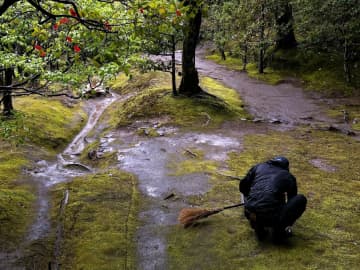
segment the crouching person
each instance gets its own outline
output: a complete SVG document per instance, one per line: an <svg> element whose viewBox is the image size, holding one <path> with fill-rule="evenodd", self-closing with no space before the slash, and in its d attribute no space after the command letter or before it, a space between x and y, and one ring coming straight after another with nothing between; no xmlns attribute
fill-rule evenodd
<svg viewBox="0 0 360 270"><path fill-rule="evenodd" d="M283 240L292 235L292 231L291 227L302 214L305 210L307 201L304 195L297 194L297 186L296 179L289 171L289 162L287 158L283 157L276 157L266 162L257 164L250 169L245 177L240 182L239 188L245 199L245 215L249 221L251 226L254 230L259 240L263 240L266 237L269 227L272 231L272 236L274 243L281 243Z"/></svg>

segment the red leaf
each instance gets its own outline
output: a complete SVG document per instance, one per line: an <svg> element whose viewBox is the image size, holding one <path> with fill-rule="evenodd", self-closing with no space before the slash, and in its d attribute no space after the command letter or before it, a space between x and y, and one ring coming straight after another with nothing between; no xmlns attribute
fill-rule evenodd
<svg viewBox="0 0 360 270"><path fill-rule="evenodd" d="M41 57L45 57L46 56L46 52L45 51L41 51L40 54Z"/></svg>
<svg viewBox="0 0 360 270"><path fill-rule="evenodd" d="M76 17L77 17L77 15L76 11L72 8L71 7L69 11L71 15L71 16Z"/></svg>
<svg viewBox="0 0 360 270"><path fill-rule="evenodd" d="M65 17L63 19L62 17L59 21L60 24L65 24L69 22L69 19Z"/></svg>
<svg viewBox="0 0 360 270"><path fill-rule="evenodd" d="M55 31L58 30L58 26L59 26L56 22L53 26L53 28Z"/></svg>
<svg viewBox="0 0 360 270"><path fill-rule="evenodd" d="M109 31L113 30L112 29L112 27L108 21L105 21L104 24L104 28Z"/></svg>
<svg viewBox="0 0 360 270"><path fill-rule="evenodd" d="M144 9L142 7L141 9L140 7L139 12L143 14L144 13Z"/></svg>
<svg viewBox="0 0 360 270"><path fill-rule="evenodd" d="M66 36L66 41L71 43L72 42L72 38L70 36Z"/></svg>
<svg viewBox="0 0 360 270"><path fill-rule="evenodd" d="M74 51L74 52L78 53L79 51L80 53L81 49L78 45L74 45L74 49L73 47Z"/></svg>
<svg viewBox="0 0 360 270"><path fill-rule="evenodd" d="M176 10L176 14L177 16L181 16L182 14L180 10Z"/></svg>
<svg viewBox="0 0 360 270"><path fill-rule="evenodd" d="M41 49L42 51L42 47L40 45L36 44L34 47L35 49L40 51Z"/></svg>

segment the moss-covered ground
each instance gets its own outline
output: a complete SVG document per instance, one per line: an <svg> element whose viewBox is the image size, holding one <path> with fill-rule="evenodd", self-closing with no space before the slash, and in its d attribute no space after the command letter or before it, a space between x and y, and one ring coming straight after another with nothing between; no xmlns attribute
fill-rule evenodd
<svg viewBox="0 0 360 270"><path fill-rule="evenodd" d="M0 237L1 241L0 248L3 250L10 250L18 246L19 242L23 239L29 226L33 220L35 208L35 190L27 181L23 173L23 169L31 164L36 159L41 157L41 155L52 155L56 149L64 148L74 135L79 132L86 116L78 105L70 109L59 101L40 98L27 97L15 99L14 106L17 112L11 119L2 118L0 128L1 137L0 138Z"/></svg>
<svg viewBox="0 0 360 270"><path fill-rule="evenodd" d="M246 67L246 71L249 77L259 80L263 81L269 84L275 85L283 81L283 77L281 74L270 67L265 68L264 73L260 74L257 69L256 64L252 63L248 63ZM229 56L227 56L226 60L223 60L220 55L216 54L211 54L213 55L209 55L205 58L211 60L219 64L224 65L229 68L235 70L242 71L243 69L243 63L241 59Z"/></svg>
<svg viewBox="0 0 360 270"><path fill-rule="evenodd" d="M360 82L360 69L356 64L352 69L352 79L351 83L347 83L344 78L342 57L333 55L329 56L325 54L311 52L310 50L295 49L293 50L276 52L272 57L271 63L265 69L264 74L259 74L255 63L248 63L246 70L249 77L264 81L270 84L277 84L287 80L288 77L293 77L298 79L303 85L307 89L319 91L325 95L336 96L359 94ZM226 61L222 60L219 54L210 54L206 58L235 70L242 70L243 66L242 60L234 56L227 56Z"/></svg>
<svg viewBox="0 0 360 270"><path fill-rule="evenodd" d="M297 177L299 192L304 194L308 199L307 210L294 226L294 236L286 245L274 246L269 239L263 243L258 242L240 208L229 210L200 222L196 226L185 229L180 226L174 226L168 235L169 243L170 269L354 269L359 265L360 259L358 255L360 251L360 211L359 207L360 181L360 163L359 156L351 153L360 153L360 146L358 142L345 136L323 131L311 131L303 129L299 129L289 132L272 132L260 135L247 135L244 139L244 151L231 153L227 162L233 175L243 176L252 165L280 154L288 157L291 163L291 171ZM201 198L197 196L188 200L194 204L203 207L217 207L235 203L239 201L238 182L217 176L212 178L213 188ZM336 167L335 171L327 171L323 168L317 168L311 162L315 159L319 159L329 166Z"/></svg>
<svg viewBox="0 0 360 270"><path fill-rule="evenodd" d="M360 146L357 141L347 136L328 131L317 131L310 128L299 127L287 132L272 131L259 135L250 134L243 137L243 150L229 154L226 162L229 169L228 174L242 177L252 165L278 155L286 155L290 160L292 173L297 177L299 192L304 194L308 199L307 210L294 226L294 236L286 245L274 246L268 238L265 242L258 242L242 212L242 208L231 209L199 222L194 226L184 230L179 224L166 229L167 235L168 269L333 269L355 269L360 263L358 255L360 251L360 219L359 215L360 175L360 162L359 158ZM120 109L112 109L112 119L118 126L131 124L137 119L146 119L166 114L170 117L169 124L177 124L183 127L191 125L197 129L202 129L203 119L187 118L187 109L192 110L188 114L193 115L205 112L211 115L211 119L223 119L236 121L237 118L220 117L206 107L197 103L192 103L185 99L187 108L176 107L182 103L182 98L172 97L169 89L166 90L155 83L149 89L143 88L139 95L132 99ZM190 196L186 198L188 203L202 207L217 207L237 203L240 199L237 181L218 175L223 166L217 161L204 159L205 153L200 149L190 149L189 158L181 163L169 163L168 167L172 170L172 175L185 175L200 172L211 175L212 189L204 195ZM218 95L225 90L216 91L217 83L207 78L202 78L202 85L208 92ZM243 108L239 99L234 103L231 98L220 96L229 104L233 104L239 109ZM357 107L352 106L349 110L353 119L358 117ZM330 115L341 117L338 113L342 108L336 108ZM221 126L222 120L212 127L213 133ZM181 110L181 114L175 114L172 110ZM317 166L315 160L320 161L323 166ZM253 123L246 127L251 131ZM269 79L276 83L279 78ZM131 78L138 83L141 79Z"/></svg>
<svg viewBox="0 0 360 270"><path fill-rule="evenodd" d="M114 104L108 112L111 116L108 118L113 127L126 126L140 119L159 118L168 118L168 124L184 127L202 128L219 126L222 122L238 118L250 118L249 114L243 109L243 105L241 99L235 91L224 86L211 78L201 78L201 87L207 92L217 97L209 96L202 96L193 98L189 98L184 96L173 96L169 87L171 80L170 75L166 73L156 72L145 74L140 74L124 82L124 75L120 75L117 80L113 83L116 91L129 92L129 89L138 93L121 104ZM147 82L145 87L141 86L143 81Z"/></svg>
<svg viewBox="0 0 360 270"><path fill-rule="evenodd" d="M173 176L189 175L200 172L210 176L211 189L205 194L183 198L187 203L203 207L218 207L239 202L238 182L218 174L227 167L230 175L243 176L252 165L278 155L286 155L291 163L291 171L297 178L299 191L308 198L307 210L294 226L294 237L285 245L275 246L270 241L258 242L240 208L228 210L198 222L195 226L185 229L179 225L161 226L166 236L167 265L169 269L356 269L360 263L360 155L359 142L343 134L327 131L313 130L309 127L297 127L290 131L265 131L261 134L252 134L256 123L242 121L238 139L242 142L241 151L228 153L228 159L221 162L209 159L203 149L197 148L188 149L188 153L181 151L188 158L175 164L170 161L167 165ZM135 232L140 225L138 219L142 198L137 189L137 179L129 173L110 168L116 163L115 153L110 153L102 159L87 160L88 164L97 168L97 172L56 186L52 192L52 220L54 229L62 228L61 232L54 230L54 238L61 236L55 247L61 249L54 261L61 264L61 269L137 269ZM108 108L100 120L106 128L103 132L122 127L134 127L138 122L162 118L162 125L176 126L183 131L205 131L209 133L226 133L223 123L252 117L243 109L243 104L236 92L209 78L201 78L201 87L216 98L210 96L195 98L173 97L170 88L170 75L163 73L137 74L129 78L121 74L110 86L120 93L135 94L126 100L115 103ZM22 104L24 119L24 134L31 129L31 134L24 136L25 145L15 146L20 140L2 139L0 146L0 239L6 239L2 247L16 246L23 236L32 217L35 197L31 188L22 182L21 169L29 163L28 145L43 147L46 153L58 153L80 128L83 116L79 112L79 107L67 108L56 100L48 106L40 99L32 98ZM86 161L88 152L99 147L99 140L95 140L84 151L80 159ZM358 115L358 107L347 107L355 119ZM66 191L69 195L66 207L61 207ZM337 108L332 112L335 117L339 117ZM233 125L232 136L239 126Z"/></svg>
<svg viewBox="0 0 360 270"><path fill-rule="evenodd" d="M61 264L61 269L136 269L136 264L135 260L136 244L133 240L137 225L137 216L139 204L139 194L137 190L137 182L133 175L116 170L103 171L103 172L73 179L73 181L66 184L58 185L53 192L53 200L55 204L53 216L54 224L54 228L60 221L63 228L61 255L57 262ZM66 190L68 190L68 202L61 215L59 210Z"/></svg>

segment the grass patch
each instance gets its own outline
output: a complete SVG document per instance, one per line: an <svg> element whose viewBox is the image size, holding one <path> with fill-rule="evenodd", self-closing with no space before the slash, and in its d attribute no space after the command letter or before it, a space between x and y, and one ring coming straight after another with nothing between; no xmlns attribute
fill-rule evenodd
<svg viewBox="0 0 360 270"><path fill-rule="evenodd" d="M152 73L139 75L141 77L134 77L126 83L125 92L134 91L138 90L135 95L121 104L115 104L106 112L112 116L109 119L113 126L125 126L130 124L139 119L144 119L164 117L168 117L171 124L186 127L204 127L206 126L213 127L217 126L226 120L250 117L243 108L242 102L236 92L232 89L226 87L212 79L206 78L201 78L201 86L209 93L217 97L206 96L190 98L181 96L177 97L172 96L170 86L171 79L169 74L160 72L150 72ZM146 82L144 88L139 86L139 82L145 82L148 77L151 77L150 84Z"/></svg>
<svg viewBox="0 0 360 270"><path fill-rule="evenodd" d="M79 177L75 179L70 183L60 185L53 191L54 205L59 206L65 190L69 190L69 200L63 215L60 220L63 222L64 231L63 252L61 259L62 269L136 269L136 264L135 259L136 247L133 239L137 224L137 217L139 202L139 194L137 190L137 182L133 175L119 171L114 170L83 177ZM58 213L54 213L54 221L59 219ZM59 207L54 207L54 209L59 209Z"/></svg>
<svg viewBox="0 0 360 270"><path fill-rule="evenodd" d="M225 211L201 222L195 227L186 230L179 226L173 226L168 235L169 269L237 269L241 268L266 269L355 269L360 262L358 255L360 251L360 219L359 212L360 198L360 157L349 154L360 152L360 145L352 139L343 135L324 131L314 131L310 133L302 129L284 133L276 132L260 135L249 135L244 138L244 151L229 154L228 164L234 175L243 176L252 165L271 158L275 155L284 155L289 158L291 171L296 176L298 181L299 193L303 193L308 199L308 206L306 211L294 226L295 235L286 246L274 246L269 242L259 243L242 212L242 208ZM238 181L230 181L224 178L214 177L211 182L215 185L209 192L200 198L191 198L191 202L202 207L217 207L238 202L240 198L238 187ZM310 162L314 159L319 159L336 168L335 173L316 167Z"/></svg>

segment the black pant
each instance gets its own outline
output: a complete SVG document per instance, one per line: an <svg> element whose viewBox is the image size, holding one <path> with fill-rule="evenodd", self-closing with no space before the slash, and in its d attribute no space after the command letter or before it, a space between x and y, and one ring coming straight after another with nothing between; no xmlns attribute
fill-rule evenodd
<svg viewBox="0 0 360 270"><path fill-rule="evenodd" d="M285 232L285 228L293 225L298 218L302 215L306 208L307 200L304 195L298 194L292 198L282 207L278 211L269 213L269 212L265 213L260 211L256 211L253 213L245 208L245 215L249 220L252 228L257 232L261 232L266 227L273 227L273 234L274 238L279 238L283 237Z"/></svg>

